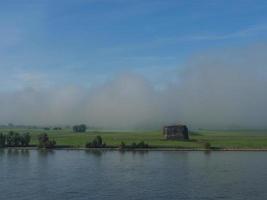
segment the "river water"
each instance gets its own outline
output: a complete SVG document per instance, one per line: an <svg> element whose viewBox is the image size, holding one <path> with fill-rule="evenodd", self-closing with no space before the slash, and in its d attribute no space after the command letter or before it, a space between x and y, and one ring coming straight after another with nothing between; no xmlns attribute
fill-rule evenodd
<svg viewBox="0 0 267 200"><path fill-rule="evenodd" d="M126 199L131 200L180 200L184 199L189 200L193 199L214 200L218 199L243 200L262 200L267 199L267 152L190 152L160 151L138 152L100 151L66 150L43 151L31 150L16 150L0 149L0 200L27 200L31 199L38 200L67 200L71 199L76 200L99 199L103 200L107 199L122 200Z"/></svg>

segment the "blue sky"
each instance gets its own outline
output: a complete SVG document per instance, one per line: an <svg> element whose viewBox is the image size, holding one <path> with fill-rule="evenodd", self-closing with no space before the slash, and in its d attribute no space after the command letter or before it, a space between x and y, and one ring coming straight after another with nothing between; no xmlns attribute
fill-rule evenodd
<svg viewBox="0 0 267 200"><path fill-rule="evenodd" d="M267 2L262 0L226 0L222 1L216 0L197 1L165 0L41 0L12 0L8 1L0 1L0 56L1 90L18 89L22 87L35 86L50 87L56 85L76 85L88 87L95 83L101 83L118 73L130 71L140 73L153 82L166 81L160 78L163 73L179 73L179 69L183 68L191 57L203 52L232 47L240 47L249 44L265 43L267 38Z"/></svg>

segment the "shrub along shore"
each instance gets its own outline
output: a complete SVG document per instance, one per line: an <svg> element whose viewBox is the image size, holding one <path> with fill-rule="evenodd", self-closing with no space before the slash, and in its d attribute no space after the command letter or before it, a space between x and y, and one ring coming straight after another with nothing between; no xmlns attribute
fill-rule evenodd
<svg viewBox="0 0 267 200"><path fill-rule="evenodd" d="M165 140L161 132L160 131L140 132L114 132L100 131L74 132L73 129L58 129L54 130L34 129L2 128L0 131L0 147L25 148L42 148L87 149L93 148L102 149L121 149L130 150L134 149L139 150L143 149L156 150L267 150L267 131L263 130L259 131L251 131L247 130L243 131L209 131L203 130L190 133L190 140L186 141L170 140Z"/></svg>

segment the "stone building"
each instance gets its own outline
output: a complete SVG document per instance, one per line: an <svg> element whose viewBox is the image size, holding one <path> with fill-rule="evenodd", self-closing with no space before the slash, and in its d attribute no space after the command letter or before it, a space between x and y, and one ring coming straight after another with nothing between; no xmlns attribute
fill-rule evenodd
<svg viewBox="0 0 267 200"><path fill-rule="evenodd" d="M164 135L166 139L171 140L189 140L189 137L188 130L187 126L183 125L174 125L170 126L164 126L163 129L163 135Z"/></svg>

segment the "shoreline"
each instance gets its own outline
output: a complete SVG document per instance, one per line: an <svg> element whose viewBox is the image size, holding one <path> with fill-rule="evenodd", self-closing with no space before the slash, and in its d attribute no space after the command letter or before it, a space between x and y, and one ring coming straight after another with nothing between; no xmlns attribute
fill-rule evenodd
<svg viewBox="0 0 267 200"><path fill-rule="evenodd" d="M142 148L130 149L110 148L95 148L75 147L60 147L44 149L41 149L37 147L3 147L5 148L0 148L0 150L10 149L11 150L61 150L80 151L91 151L89 150L96 151L115 151L128 152L133 151L131 152L138 151L177 151L177 152L181 151L185 152L183 151L194 152L192 151L198 152L196 151L203 152L220 152L218 151L225 152L239 152L237 151L244 152L267 152L267 148L260 149L252 148L244 149L246 148L239 148L241 149L235 148L215 149L192 149L194 148L189 149L185 148L186 149L172 148Z"/></svg>

